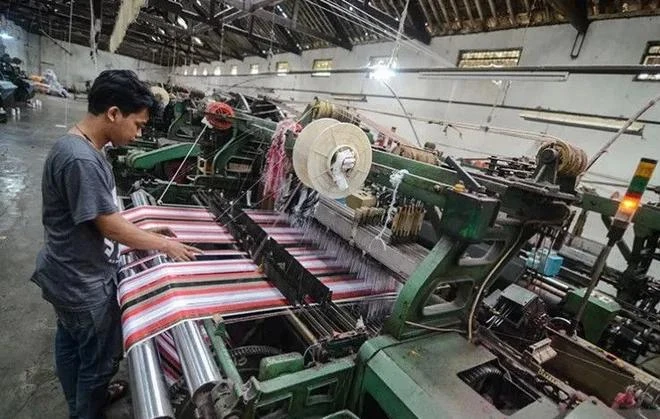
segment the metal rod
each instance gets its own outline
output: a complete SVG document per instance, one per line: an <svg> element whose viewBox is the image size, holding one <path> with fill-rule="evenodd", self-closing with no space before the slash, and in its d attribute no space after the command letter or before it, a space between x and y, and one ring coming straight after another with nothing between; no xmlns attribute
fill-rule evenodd
<svg viewBox="0 0 660 419"><path fill-rule="evenodd" d="M317 339L313 334L306 326L291 310L287 310L286 318L294 327L301 335L309 345L317 344Z"/></svg>
<svg viewBox="0 0 660 419"><path fill-rule="evenodd" d="M206 319L204 322L205 329L210 339L219 365L226 378L233 383L234 392L238 397L242 392L243 381L238 370L237 369L229 352L221 337L215 334L216 328L212 320Z"/></svg>
<svg viewBox="0 0 660 419"><path fill-rule="evenodd" d="M594 267L589 285L586 290L574 320L573 325L573 331L577 328L582 318L590 297L598 282L606 264L607 259L614 245L609 243L600 252L596 261Z"/></svg>
<svg viewBox="0 0 660 419"><path fill-rule="evenodd" d="M134 418L136 419L174 418L174 412L169 400L169 394L163 378L156 349L151 339L147 341L134 345L128 353L128 363L130 380L131 384L130 386Z"/></svg>
<svg viewBox="0 0 660 419"><path fill-rule="evenodd" d="M448 166L456 171L459 176L459 178L465 182L467 188L473 190L480 191L484 189L484 187L478 183L476 179L469 173L449 155L443 160Z"/></svg>
<svg viewBox="0 0 660 419"><path fill-rule="evenodd" d="M193 398L193 400L198 393L211 390L221 379L220 373L203 339L200 331L196 324L192 321L186 321L172 328L173 335L176 343L177 351L181 361L184 377Z"/></svg>
<svg viewBox="0 0 660 419"><path fill-rule="evenodd" d="M636 75L643 73L653 72L653 68L645 65L595 65L573 66L562 65L560 66L532 66L510 67L495 67L484 70L483 68L449 67L425 67L421 68L413 67L396 69L397 74L442 73L487 73L495 78L501 73L532 73L542 75L546 73L553 73L566 72L570 74L585 74L589 75L593 74L604 75ZM282 73L272 72L265 72L259 74L258 78L251 74L225 75L217 76L221 78L230 78L234 80L240 77L249 77L250 79L231 85L235 87L239 85L269 76L276 76ZM324 71L331 75L352 74L368 74L374 71L370 68L352 68L348 69L333 69ZM287 76L294 75L311 75L319 72L317 70L292 70L287 72Z"/></svg>

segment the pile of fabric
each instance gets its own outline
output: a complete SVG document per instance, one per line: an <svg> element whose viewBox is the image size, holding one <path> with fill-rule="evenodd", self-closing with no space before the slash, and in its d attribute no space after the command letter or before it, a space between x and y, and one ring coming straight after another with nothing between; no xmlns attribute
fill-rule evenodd
<svg viewBox="0 0 660 419"><path fill-rule="evenodd" d="M58 81L56 73L51 69L47 69L42 76L36 75L31 75L30 79L34 84L35 89L41 93L61 97L70 97L69 93Z"/></svg>

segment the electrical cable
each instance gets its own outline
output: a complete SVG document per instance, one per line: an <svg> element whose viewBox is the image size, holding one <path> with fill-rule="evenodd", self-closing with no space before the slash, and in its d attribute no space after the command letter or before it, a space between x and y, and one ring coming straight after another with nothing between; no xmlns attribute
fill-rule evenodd
<svg viewBox="0 0 660 419"><path fill-rule="evenodd" d="M524 221L519 233L513 244L501 258L500 258L489 272L479 288L474 298L468 317L468 340L472 342L473 334L473 324L476 311L482 300L482 295L485 289L489 286L492 279L503 263L509 258L511 254L521 243L526 226L533 224L551 224L559 221L563 221L570 213L570 208L563 202L566 212L565 216L555 220L530 220Z"/></svg>
<svg viewBox="0 0 660 419"><path fill-rule="evenodd" d="M423 146L420 140L411 118L408 114L402 102L396 93L385 80L381 80L382 84L386 86L394 96L401 108L404 113L405 117L408 121L416 140L418 146Z"/></svg>
<svg viewBox="0 0 660 419"><path fill-rule="evenodd" d="M468 333L465 330L450 328L440 328L432 326L430 326L410 321L405 321L405 324L418 328L419 328L431 331L444 332L454 332L462 334Z"/></svg>
<svg viewBox="0 0 660 419"><path fill-rule="evenodd" d="M481 302L481 297L485 289L490 283L491 279L505 261L507 261L512 252L518 247L522 239L524 231L524 225L520 230L520 231L512 246L500 258L491 269L479 288L476 294L468 316L468 326L467 330L468 334L468 339L471 343L473 339L473 324L476 310Z"/></svg>

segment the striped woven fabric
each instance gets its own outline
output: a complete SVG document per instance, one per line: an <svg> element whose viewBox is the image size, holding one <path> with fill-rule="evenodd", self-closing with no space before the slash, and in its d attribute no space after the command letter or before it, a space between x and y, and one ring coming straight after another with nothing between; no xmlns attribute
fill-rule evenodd
<svg viewBox="0 0 660 419"><path fill-rule="evenodd" d="M118 292L118 298L121 306L124 348L127 352L135 344L155 336L185 320L207 318L216 314L233 315L274 309L287 306L287 302L279 291L244 253L233 249L207 251L209 258L217 255L218 259L178 263L165 263L145 269L120 281ZM303 241L303 232L289 226L285 218L277 214L261 211L253 211L248 214L266 229L275 240L282 244L289 244L291 254L333 291L333 300L338 301L371 295L373 286L353 276L348 269L319 250L300 245ZM208 234L200 230L225 230L209 221L199 210L159 207L142 207L131 211L130 218L139 224L153 226L162 223L172 228L177 236L185 230L191 233L190 243L196 243L194 234ZM154 255L132 263L133 267L147 265L144 259L158 257ZM173 222L166 221L171 215Z"/></svg>

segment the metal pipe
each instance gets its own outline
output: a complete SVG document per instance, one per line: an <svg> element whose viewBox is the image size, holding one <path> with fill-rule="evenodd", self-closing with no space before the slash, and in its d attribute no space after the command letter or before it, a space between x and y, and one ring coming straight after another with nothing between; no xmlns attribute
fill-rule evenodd
<svg viewBox="0 0 660 419"><path fill-rule="evenodd" d="M488 73L488 77L494 79L511 77L506 73L533 73L539 75L561 73L595 75L636 75L650 72L648 65L596 65L574 66L564 65L560 66L531 66L509 67L494 67L486 70L478 67L471 68L459 67L422 67L397 68L395 73L400 74L440 73L444 75L448 73L479 73L480 77L484 73ZM236 87L252 81L259 80L267 76L277 76L277 72L263 72L256 77L250 74L241 74L221 77L232 77L232 80L247 76L249 79L229 85L221 84L217 87ZM328 69L327 71L331 75L351 75L368 74L374 71L370 68ZM318 70L291 70L286 75L311 75L319 72ZM250 86L250 88L267 88L263 86ZM354 95L357 93L349 93L346 95ZM279 91L288 89L275 89ZM527 78L532 74L526 74Z"/></svg>
<svg viewBox="0 0 660 419"><path fill-rule="evenodd" d="M203 339L200 331L196 324L192 321L186 321L172 328L173 335L176 343L177 351L181 361L184 377L193 398L200 392L210 391L221 379L220 373Z"/></svg>
<svg viewBox="0 0 660 419"><path fill-rule="evenodd" d="M554 278L544 276L540 276L539 281L550 285L559 290L563 292L568 292L571 288L569 285Z"/></svg>
<svg viewBox="0 0 660 419"><path fill-rule="evenodd" d="M543 289L550 293L551 293L561 298L563 298L566 296L566 292L564 292L546 283L544 283L538 280L532 280L530 284L541 289Z"/></svg>
<svg viewBox="0 0 660 419"><path fill-rule="evenodd" d="M551 292L539 287L535 285L529 285L527 288L528 290L533 292L539 296L544 302L553 306L558 306L561 302L562 298Z"/></svg>
<svg viewBox="0 0 660 419"><path fill-rule="evenodd" d="M306 326L291 310L287 310L286 318L292 325L301 335L309 345L313 345L317 343L317 339L310 330Z"/></svg>
<svg viewBox="0 0 660 419"><path fill-rule="evenodd" d="M132 347L128 354L128 361L133 412L135 419L174 418L174 412L170 403L168 391L163 378L161 369L159 364L157 352L152 341L148 340Z"/></svg>
<svg viewBox="0 0 660 419"><path fill-rule="evenodd" d="M241 394L242 391L243 381L238 371L228 350L221 337L215 334L215 327L211 319L206 319L204 322L204 326L213 346L216 358L221 369L227 379L233 383L234 392L237 396Z"/></svg>

